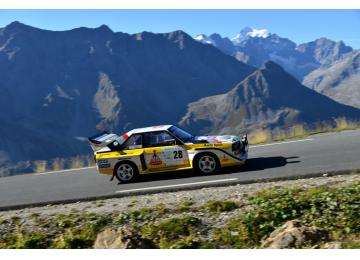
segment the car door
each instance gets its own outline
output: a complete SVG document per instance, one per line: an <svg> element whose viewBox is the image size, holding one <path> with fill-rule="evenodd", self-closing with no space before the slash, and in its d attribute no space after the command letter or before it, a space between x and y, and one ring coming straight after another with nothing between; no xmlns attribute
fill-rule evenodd
<svg viewBox="0 0 360 260"><path fill-rule="evenodd" d="M188 154L185 148L172 136L168 132L164 131L160 131L158 132L151 132L143 134L143 141L146 165L150 171L163 170L169 170L189 166L189 159Z"/></svg>

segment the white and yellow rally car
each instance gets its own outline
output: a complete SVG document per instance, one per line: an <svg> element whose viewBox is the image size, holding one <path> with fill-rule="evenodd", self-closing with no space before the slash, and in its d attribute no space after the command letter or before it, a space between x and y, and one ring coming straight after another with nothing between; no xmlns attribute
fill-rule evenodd
<svg viewBox="0 0 360 260"><path fill-rule="evenodd" d="M246 134L240 139L239 137L230 135L214 136L194 136L179 128L173 125L162 125L136 129L132 130L121 136L105 132L88 138L94 152L94 156L99 173L112 175L112 180L115 176L120 182L125 183L132 181L140 174L167 172L192 169L197 172L208 174L214 173L222 167L238 165L244 164L248 156L248 142Z"/></svg>

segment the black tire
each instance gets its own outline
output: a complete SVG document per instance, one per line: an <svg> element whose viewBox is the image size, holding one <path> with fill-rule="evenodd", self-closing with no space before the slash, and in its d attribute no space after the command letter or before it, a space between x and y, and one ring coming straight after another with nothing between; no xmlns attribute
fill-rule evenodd
<svg viewBox="0 0 360 260"><path fill-rule="evenodd" d="M138 177L139 173L137 166L132 162L130 161L121 161L123 162L119 162L114 169L115 176L121 184L122 183L129 183L133 181Z"/></svg>
<svg viewBox="0 0 360 260"><path fill-rule="evenodd" d="M195 172L203 174L211 174L216 173L218 172L220 168L220 164L219 160L215 154L208 152L197 154L193 160L193 168Z"/></svg>

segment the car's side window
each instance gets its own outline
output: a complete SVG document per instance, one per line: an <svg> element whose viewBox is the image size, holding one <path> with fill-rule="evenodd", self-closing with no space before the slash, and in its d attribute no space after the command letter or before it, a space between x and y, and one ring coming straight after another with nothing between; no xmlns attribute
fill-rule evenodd
<svg viewBox="0 0 360 260"><path fill-rule="evenodd" d="M148 147L167 146L176 145L176 140L168 133L164 131L160 132L145 133L143 136L144 138L144 148Z"/></svg>
<svg viewBox="0 0 360 260"><path fill-rule="evenodd" d="M123 148L123 150L127 150L138 149L143 148L142 141L142 135L138 134L134 135L133 135L124 143Z"/></svg>

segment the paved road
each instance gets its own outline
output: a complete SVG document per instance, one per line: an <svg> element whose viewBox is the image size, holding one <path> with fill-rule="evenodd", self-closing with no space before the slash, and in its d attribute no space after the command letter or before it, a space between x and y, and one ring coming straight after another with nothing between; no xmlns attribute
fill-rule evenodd
<svg viewBox="0 0 360 260"><path fill-rule="evenodd" d="M0 178L0 210L10 206L31 205L67 200L91 199L97 197L123 196L129 194L186 188L220 185L243 182L249 182L272 178L284 178L294 176L307 176L317 173L322 173L345 170L360 169L360 130L336 133L329 133L310 137L305 139L261 145L251 146L248 160L246 166L228 169L221 174L204 176L194 175L190 172L167 173L143 176L135 183L127 184L119 184L115 181L109 183L109 176L97 174L95 168L82 169L37 175L31 174Z"/></svg>

